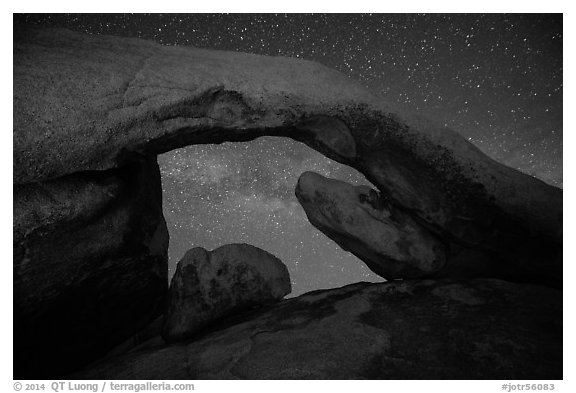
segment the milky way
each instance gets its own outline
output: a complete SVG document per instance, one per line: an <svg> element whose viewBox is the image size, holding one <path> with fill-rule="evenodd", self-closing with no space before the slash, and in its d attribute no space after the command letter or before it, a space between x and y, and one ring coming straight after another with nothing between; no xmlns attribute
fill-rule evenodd
<svg viewBox="0 0 576 393"><path fill-rule="evenodd" d="M402 113L415 113L456 130L494 159L560 187L562 182L562 15L403 15L364 14L312 15L194 14L131 15L18 15L15 20L91 33L138 37L153 40L165 45L189 45L197 47L293 57L317 61L349 75ZM164 209L170 232L170 271L186 250L197 245L210 249L226 243L246 242L262 248L281 258L290 270L295 295L314 289L334 287L357 281L380 281L359 260L341 249L309 224L294 196L294 186L299 175L308 169L355 184L368 184L366 180L354 170L335 163L303 145L290 140L267 137L248 143L193 146L167 153L159 157L163 176Z"/></svg>

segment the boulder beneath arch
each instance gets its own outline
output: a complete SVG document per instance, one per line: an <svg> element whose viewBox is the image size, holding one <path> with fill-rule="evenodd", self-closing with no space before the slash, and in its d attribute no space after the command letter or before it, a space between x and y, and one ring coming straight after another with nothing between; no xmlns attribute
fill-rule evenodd
<svg viewBox="0 0 576 393"><path fill-rule="evenodd" d="M560 287L562 279L562 191L492 160L454 131L420 118L399 114L360 85L336 71L310 61L181 47L167 47L139 39L86 35L63 30L14 25L14 125L13 134L14 240L15 378L54 378L99 357L156 318L166 292L166 232L161 210L161 186L155 161L156 155L185 145L249 140L265 135L290 137L312 147L328 157L359 170L412 225L415 232L448 246L445 275L463 277L494 276L513 281L534 282ZM65 348L62 356L53 357L55 348Z"/></svg>
<svg viewBox="0 0 576 393"><path fill-rule="evenodd" d="M246 309L267 305L278 301L291 292L291 284L288 269L278 258L263 250L248 244L228 244L211 251L198 247L189 250L178 263L176 271L171 281L167 299L167 307L164 315L163 338L170 342L180 341L190 338L219 319Z"/></svg>

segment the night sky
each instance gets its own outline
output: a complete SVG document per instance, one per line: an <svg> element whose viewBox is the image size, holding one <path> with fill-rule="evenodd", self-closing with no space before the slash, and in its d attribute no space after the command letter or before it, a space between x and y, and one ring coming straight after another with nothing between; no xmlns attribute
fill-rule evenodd
<svg viewBox="0 0 576 393"><path fill-rule="evenodd" d="M562 23L562 15L352 14L281 15L263 14L45 15L17 16L15 20L90 33L137 37L156 41L165 45L181 45L314 60L344 73L404 113L417 113L456 130L494 159L562 188L563 129L562 116ZM267 137L247 143L193 146L166 153L159 158L163 176L164 210L170 233L170 271L189 247L201 246L210 250L227 243L247 242L275 254L289 267L295 295L315 289L335 287L358 281L382 281L355 257L347 253L309 224L294 195L294 188L299 175L307 169L355 184L369 184L357 171L336 163L303 145L287 139Z"/></svg>

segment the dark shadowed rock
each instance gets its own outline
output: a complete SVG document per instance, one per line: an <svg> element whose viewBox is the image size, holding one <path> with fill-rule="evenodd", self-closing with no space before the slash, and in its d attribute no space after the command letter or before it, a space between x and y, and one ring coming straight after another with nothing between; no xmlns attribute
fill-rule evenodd
<svg viewBox="0 0 576 393"><path fill-rule="evenodd" d="M243 309L277 302L291 292L291 283L287 268L280 260L268 252L247 244L230 244L218 248L210 252L200 247L189 250L178 263L176 271L172 279L168 295L168 303L163 330L163 337L168 341L177 341L192 337L197 332L218 319Z"/></svg>
<svg viewBox="0 0 576 393"><path fill-rule="evenodd" d="M45 182L14 186L14 259L14 378L34 378L53 377L81 366L103 354L132 335L161 313L167 284L167 258L168 234L161 207L160 170L154 159L117 170L102 172L76 174Z"/></svg>
<svg viewBox="0 0 576 393"><path fill-rule="evenodd" d="M562 327L561 292L550 288L510 283L498 280L440 281L421 281L398 281L379 284L356 284L338 289L312 292L246 315L194 341L173 345L152 344L113 360L95 365L72 377L84 379L400 379L562 379Z"/></svg>

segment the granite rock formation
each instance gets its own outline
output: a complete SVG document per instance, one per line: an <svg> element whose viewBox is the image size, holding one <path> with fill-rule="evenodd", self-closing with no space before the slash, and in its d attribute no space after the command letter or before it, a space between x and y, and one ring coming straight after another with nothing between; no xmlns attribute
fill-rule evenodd
<svg viewBox="0 0 576 393"><path fill-rule="evenodd" d="M168 305L164 317L163 338L168 341L180 341L194 336L198 331L223 317L251 307L257 307L276 302L291 292L291 284L288 269L280 260L268 252L247 244L230 244L218 248L210 252L200 247L189 250L178 263L176 271L171 281L168 297Z"/></svg>
<svg viewBox="0 0 576 393"><path fill-rule="evenodd" d="M559 286L561 280L562 191L493 161L455 132L422 119L396 114L367 90L335 71L308 61L178 47L164 47L140 40L101 36L86 36L62 30L38 31L30 28L16 30L14 88L14 184L42 181L72 173L121 167L143 156L153 155L190 144L249 140L264 135L286 136L304 142L327 156L361 171L393 205L402 210L426 231L450 243L451 253L466 259L475 258L479 252L512 267L516 278L530 280L537 276L542 283ZM476 271L491 270L479 263ZM499 276L511 278L506 270Z"/></svg>
<svg viewBox="0 0 576 393"><path fill-rule="evenodd" d="M296 189L296 195L310 222L346 250L351 252L365 262L372 271L386 279L438 277L491 277L524 282L542 283L547 285L560 286L561 273L556 270L561 259L560 250L551 246L545 239L536 239L521 233L521 227L507 226L511 234L506 234L496 222L491 229L486 228L486 235L495 238L502 236L501 243L494 243L490 248L486 244L468 245L461 244L448 234L432 230L385 195L367 186L355 186L311 172L305 172L299 179ZM536 253L523 262L517 259L531 251ZM517 231L517 237L509 239L503 236L511 235ZM544 254L547 249L551 252L549 258Z"/></svg>
<svg viewBox="0 0 576 393"><path fill-rule="evenodd" d="M162 312L167 284L167 261L168 231L162 214L160 172L155 158L140 163L108 171L74 174L43 182L18 185L14 186L13 248L14 252L14 376L19 379L56 377L67 370L76 368L100 356L141 329Z"/></svg>
<svg viewBox="0 0 576 393"><path fill-rule="evenodd" d="M492 160L453 131L422 119L398 114L361 86L337 72L313 62L183 47L166 47L138 39L86 35L58 29L43 30L28 26L14 25L13 154L14 213L14 318L15 378L55 378L103 355L108 349L122 343L158 317L167 289L166 230L161 210L161 187L155 155L186 145L250 140L265 135L289 137L311 146L328 157L359 170L377 189L379 195L408 223L414 240L425 238L446 248L446 262L426 258L424 276L443 264L442 272L457 277L495 276L513 281L525 281L560 287L562 275L562 191ZM420 256L426 250L404 252L419 245L403 244L400 250L381 250L396 263L398 275L420 276L404 265L416 266L410 256ZM394 224L386 229L394 236ZM394 260L396 254L409 258Z"/></svg>
<svg viewBox="0 0 576 393"><path fill-rule="evenodd" d="M404 379L562 379L562 296L559 291L546 287L511 283L499 280L477 279L464 281L444 280L395 281L377 284L360 283L337 289L316 291L283 301L265 309L241 315L202 337L183 343L167 345L154 340L136 350L106 362L94 365L71 377L84 379Z"/></svg>
<svg viewBox="0 0 576 393"><path fill-rule="evenodd" d="M387 279L402 278L416 278L432 274L442 269L445 265L445 246L442 241L423 228L407 214L391 205L388 201L368 186L353 186L345 182L327 178L313 172L306 172L299 177L296 189L296 196L303 207L310 222L337 243L363 260L372 271Z"/></svg>

